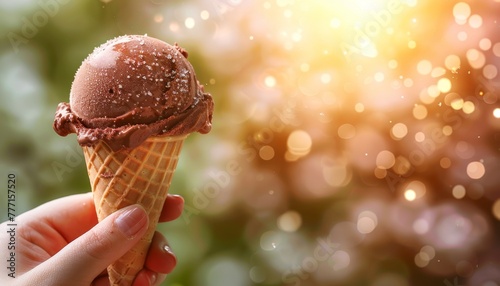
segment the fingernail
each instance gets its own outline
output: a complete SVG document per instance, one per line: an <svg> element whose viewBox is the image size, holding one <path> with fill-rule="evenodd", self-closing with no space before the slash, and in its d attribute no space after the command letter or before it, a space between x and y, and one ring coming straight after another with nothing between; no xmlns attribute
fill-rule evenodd
<svg viewBox="0 0 500 286"><path fill-rule="evenodd" d="M175 194L172 194L171 196L176 199L181 200L184 202L185 201L183 197L179 195Z"/></svg>
<svg viewBox="0 0 500 286"><path fill-rule="evenodd" d="M165 252L172 254L173 254L173 252L169 246L167 245L166 244L163 248Z"/></svg>
<svg viewBox="0 0 500 286"><path fill-rule="evenodd" d="M163 247L163 251L168 254L165 258L163 263L165 264L164 266L166 271L165 274L169 274L175 267L176 264L177 266L177 258L170 247L168 245L164 245Z"/></svg>
<svg viewBox="0 0 500 286"><path fill-rule="evenodd" d="M177 263L177 258L176 256L168 245L165 245L163 248L165 252L169 254L170 260L168 263L173 266L171 268L173 269Z"/></svg>
<svg viewBox="0 0 500 286"><path fill-rule="evenodd" d="M115 223L119 230L127 237L131 239L141 230L146 226L147 222L147 217L143 209L137 206L131 206L116 218Z"/></svg>
<svg viewBox="0 0 500 286"><path fill-rule="evenodd" d="M150 277L150 285L154 285L156 283L157 279L157 275L156 273L152 273Z"/></svg>

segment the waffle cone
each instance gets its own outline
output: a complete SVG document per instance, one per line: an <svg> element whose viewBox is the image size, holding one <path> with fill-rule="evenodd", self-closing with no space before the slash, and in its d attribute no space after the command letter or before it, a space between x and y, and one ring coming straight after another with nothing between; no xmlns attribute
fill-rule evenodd
<svg viewBox="0 0 500 286"><path fill-rule="evenodd" d="M139 271L143 268L144 262L164 204L182 145L186 136L174 137L151 137L134 149L128 150L112 151L106 143L101 141L97 145L90 147L83 147L86 163L99 222L109 215L122 208L137 203L143 206L149 217L149 224L147 232L135 246L117 261L107 268L111 286L127 286L131 285Z"/></svg>

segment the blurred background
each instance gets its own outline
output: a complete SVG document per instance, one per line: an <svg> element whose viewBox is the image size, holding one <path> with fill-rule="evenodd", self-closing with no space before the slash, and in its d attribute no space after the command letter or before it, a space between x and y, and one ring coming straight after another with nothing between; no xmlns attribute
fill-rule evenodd
<svg viewBox="0 0 500 286"><path fill-rule="evenodd" d="M185 212L177 221L160 226L178 257L178 266L163 285L180 286L319 285L353 285L386 286L428 285L457 286L461 285L500 286L500 1L368 0L206 0L192 1L152 0L146 1L0 0L0 174L5 185L8 173L15 173L18 181L16 206L18 214L57 197L91 191L82 153L74 135L62 139L51 129L57 103L69 100L69 90L77 68L95 46L122 34L144 34L184 46L201 82L213 96L216 105L212 130L208 135L193 134L187 139L170 191L186 198ZM7 195L3 185L0 203L5 207Z"/></svg>

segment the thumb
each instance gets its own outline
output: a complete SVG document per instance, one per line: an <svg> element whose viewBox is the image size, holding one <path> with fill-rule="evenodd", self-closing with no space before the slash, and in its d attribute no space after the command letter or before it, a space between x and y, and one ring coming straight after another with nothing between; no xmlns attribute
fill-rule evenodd
<svg viewBox="0 0 500 286"><path fill-rule="evenodd" d="M148 225L148 217L144 209L138 205L132 205L116 212L106 218L101 222L84 234L69 244L54 256L31 271L33 275L30 280L33 282L26 285L39 285L42 280L45 285L84 285L88 286L106 267L121 257L138 242L145 233Z"/></svg>

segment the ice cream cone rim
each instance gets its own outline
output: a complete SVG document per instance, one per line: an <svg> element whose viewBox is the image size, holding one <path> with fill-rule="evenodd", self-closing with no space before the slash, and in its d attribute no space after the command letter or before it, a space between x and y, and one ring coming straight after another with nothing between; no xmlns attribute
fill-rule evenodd
<svg viewBox="0 0 500 286"><path fill-rule="evenodd" d="M153 136L147 139L147 140L160 141L166 141L166 142L170 141L174 141L185 140L189 134L182 134L184 135L172 136Z"/></svg>

